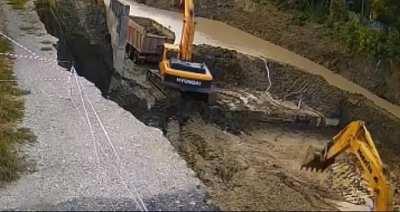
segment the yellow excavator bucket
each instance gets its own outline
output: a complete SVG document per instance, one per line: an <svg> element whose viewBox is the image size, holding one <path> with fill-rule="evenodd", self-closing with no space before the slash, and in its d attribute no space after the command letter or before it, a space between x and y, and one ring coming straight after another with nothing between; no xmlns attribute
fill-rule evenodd
<svg viewBox="0 0 400 212"><path fill-rule="evenodd" d="M364 122L360 121L354 121L347 126L333 138L333 140L326 145L323 150L319 150L312 147L308 148L302 167L311 170L324 170L334 163L335 158L345 152L355 155L360 165L363 177L367 182L369 188L373 191L375 195L374 210L379 211L387 211L392 209L392 203L393 195L391 186L385 173L381 159L370 134L366 127Z"/></svg>

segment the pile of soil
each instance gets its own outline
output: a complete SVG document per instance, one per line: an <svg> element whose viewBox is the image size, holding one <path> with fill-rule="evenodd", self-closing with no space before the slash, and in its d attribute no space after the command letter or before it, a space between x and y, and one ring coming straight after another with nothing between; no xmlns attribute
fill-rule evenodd
<svg viewBox="0 0 400 212"><path fill-rule="evenodd" d="M151 19L134 16L130 16L130 20L131 19L135 22L141 26L145 28L146 32L149 33L156 35L162 36L166 36L166 35L171 37L171 39L174 39L174 36L170 35L172 32L169 34L165 34L165 32L161 30L160 29L161 26L158 26L158 23L157 23Z"/></svg>

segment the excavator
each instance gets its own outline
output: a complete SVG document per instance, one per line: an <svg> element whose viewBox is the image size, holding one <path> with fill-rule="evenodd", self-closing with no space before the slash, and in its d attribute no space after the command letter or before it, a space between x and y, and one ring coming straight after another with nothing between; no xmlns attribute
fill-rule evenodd
<svg viewBox="0 0 400 212"><path fill-rule="evenodd" d="M367 129L364 122L360 121L354 121L347 126L334 137L332 141L327 144L322 151L318 151L316 152L310 149L309 150L302 165L302 168L312 170L323 171L333 164L338 156L346 152L355 155L361 166L362 176L367 183L369 188L373 191L375 197L374 202L374 211L392 211L393 193L391 187L384 170L384 166L382 161L372 139L371 135Z"/></svg>
<svg viewBox="0 0 400 212"><path fill-rule="evenodd" d="M155 70L151 70L153 75L157 75L161 80L163 85L174 88L186 93L204 94L208 97L211 97L215 91L213 84L213 76L205 63L197 63L192 61L193 48L193 44L195 32L195 21L194 4L193 0L181 0L179 4L184 8L183 12L184 16L182 33L180 43L179 45L165 43L162 58L159 64L159 73L155 73Z"/></svg>

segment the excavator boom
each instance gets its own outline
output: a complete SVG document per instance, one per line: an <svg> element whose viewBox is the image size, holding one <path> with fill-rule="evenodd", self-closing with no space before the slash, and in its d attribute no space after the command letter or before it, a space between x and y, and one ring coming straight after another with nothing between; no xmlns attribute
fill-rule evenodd
<svg viewBox="0 0 400 212"><path fill-rule="evenodd" d="M392 209L392 193L390 185L385 175L381 159L370 134L363 121L356 121L351 123L337 135L333 139L320 154L315 154L311 157L307 156L305 163L302 167L307 168L323 170L333 163L336 157L345 152L347 152L355 155L359 161L362 169L362 174L368 185L374 192L376 197L375 202L374 209L378 211L387 211Z"/></svg>
<svg viewBox="0 0 400 212"><path fill-rule="evenodd" d="M180 59L186 61L191 61L192 57L192 53L194 37L195 33L194 8L194 4L193 0L185 0L183 1L181 0L181 4L184 8L184 22L182 30L182 34L180 44Z"/></svg>

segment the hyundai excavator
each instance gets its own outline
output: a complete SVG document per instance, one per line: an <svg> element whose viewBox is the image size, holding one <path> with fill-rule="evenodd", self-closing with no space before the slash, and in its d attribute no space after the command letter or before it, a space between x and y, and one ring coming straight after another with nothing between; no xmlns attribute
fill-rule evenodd
<svg viewBox="0 0 400 212"><path fill-rule="evenodd" d="M370 134L366 127L364 122L360 121L355 121L351 123L335 136L332 141L327 144L323 150L319 152L309 151L302 166L304 168L314 170L324 170L334 163L336 158L340 155L345 152L355 155L360 163L362 171L362 176L367 183L369 188L373 191L375 197L374 202L374 211L392 211L393 192L384 171L384 166Z"/></svg>
<svg viewBox="0 0 400 212"><path fill-rule="evenodd" d="M205 63L197 63L192 61L193 48L193 44L195 32L195 21L194 4L193 0L181 0L180 5L184 8L183 12L184 16L182 33L180 43L179 45L165 43L161 62L159 64L159 71L150 70L150 74L155 75L160 78L163 85L177 89L185 93L204 94L211 99L215 91L213 84L213 76Z"/></svg>

